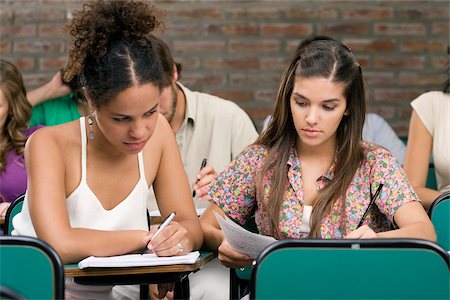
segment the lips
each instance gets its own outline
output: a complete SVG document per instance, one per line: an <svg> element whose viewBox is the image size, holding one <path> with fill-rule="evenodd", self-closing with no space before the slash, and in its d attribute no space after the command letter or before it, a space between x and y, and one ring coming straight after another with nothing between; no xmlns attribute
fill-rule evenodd
<svg viewBox="0 0 450 300"><path fill-rule="evenodd" d="M128 147L133 150L139 150L143 148L145 146L146 142L147 141L141 141L139 142L134 142L130 143L126 142L125 143L127 146Z"/></svg>
<svg viewBox="0 0 450 300"><path fill-rule="evenodd" d="M319 135L320 133L320 131L315 129L307 128L301 130L303 131L305 136L310 137L315 137Z"/></svg>

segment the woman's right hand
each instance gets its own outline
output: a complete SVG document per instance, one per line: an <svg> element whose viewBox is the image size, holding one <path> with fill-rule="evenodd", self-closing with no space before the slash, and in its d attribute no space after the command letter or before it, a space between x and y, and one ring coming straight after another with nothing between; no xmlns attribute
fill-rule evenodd
<svg viewBox="0 0 450 300"><path fill-rule="evenodd" d="M236 250L228 243L225 238L218 249L218 258L221 263L226 266L232 268L239 268L251 265L254 260L247 255L240 252Z"/></svg>

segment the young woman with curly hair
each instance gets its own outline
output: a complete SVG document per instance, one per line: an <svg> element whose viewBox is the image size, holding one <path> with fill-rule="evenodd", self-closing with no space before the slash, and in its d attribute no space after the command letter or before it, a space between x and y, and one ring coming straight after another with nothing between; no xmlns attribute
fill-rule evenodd
<svg viewBox="0 0 450 300"><path fill-rule="evenodd" d="M0 219L4 219L7 208L13 200L25 192L27 185L27 181L24 158L24 149L27 138L37 129L42 126L35 127L27 129L31 113L31 106L27 100L25 87L19 70L11 63L0 58Z"/></svg>
<svg viewBox="0 0 450 300"><path fill-rule="evenodd" d="M88 117L64 124L41 129L28 141L25 154L29 183L22 212L13 219L15 234L36 236L52 245L65 263L77 262L89 256L111 256L141 251L145 246L159 256L184 255L202 245L203 235L190 194L189 184L185 174L177 144L170 125L158 111L163 78L161 66L152 46L145 36L160 26L159 11L147 2L129 1L86 1L81 10L74 13L73 18L64 28L73 37L64 81L70 81L72 76L78 76L84 96L88 102L90 112ZM157 228L153 226L148 232L146 204L148 189L153 184L162 218L176 210L176 217L155 239L151 239ZM112 287L103 287L77 285L72 278L66 278L66 298L112 298Z"/></svg>

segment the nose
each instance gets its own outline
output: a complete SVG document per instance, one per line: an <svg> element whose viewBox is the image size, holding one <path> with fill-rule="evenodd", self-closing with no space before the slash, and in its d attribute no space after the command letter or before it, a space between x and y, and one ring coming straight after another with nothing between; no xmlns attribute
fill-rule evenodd
<svg viewBox="0 0 450 300"><path fill-rule="evenodd" d="M317 108L313 107L310 107L310 108L307 112L306 118L306 122L310 125L312 125L317 124L318 120L318 112Z"/></svg>
<svg viewBox="0 0 450 300"><path fill-rule="evenodd" d="M147 127L146 123L142 120L136 120L130 124L129 135L133 138L137 140L141 140L146 135L147 131Z"/></svg>

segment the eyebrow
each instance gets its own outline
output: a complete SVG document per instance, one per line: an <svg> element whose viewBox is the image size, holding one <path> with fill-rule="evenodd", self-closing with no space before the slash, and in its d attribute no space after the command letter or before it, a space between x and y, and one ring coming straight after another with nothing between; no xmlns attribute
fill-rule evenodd
<svg viewBox="0 0 450 300"><path fill-rule="evenodd" d="M115 116L119 116L128 117L130 116L118 113L111 113L111 115ZM151 108L144 113L146 113L156 109L156 108L159 104L159 102Z"/></svg>
<svg viewBox="0 0 450 300"><path fill-rule="evenodd" d="M342 100L338 98L331 98L329 99L321 100L321 102L338 102ZM297 96L307 100L311 100L301 94L297 92L293 92L293 96Z"/></svg>

